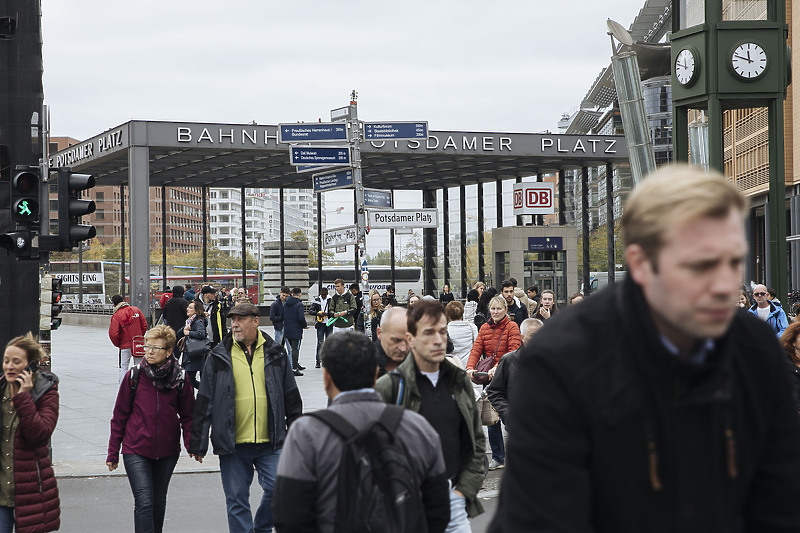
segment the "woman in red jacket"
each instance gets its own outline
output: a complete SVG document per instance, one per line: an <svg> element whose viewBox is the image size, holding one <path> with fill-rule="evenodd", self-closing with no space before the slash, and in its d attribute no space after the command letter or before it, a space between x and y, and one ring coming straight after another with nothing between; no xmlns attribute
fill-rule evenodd
<svg viewBox="0 0 800 533"><path fill-rule="evenodd" d="M481 328L471 350L466 369L468 374L471 379L476 365L481 358L493 358L494 362L489 372L490 380L494 375L498 364L502 356L521 347L521 338L518 325L507 316L507 303L504 297L498 295L493 297L489 303L490 318ZM489 465L490 471L503 467L505 455L501 423L499 420L495 425L487 427L489 441L492 452L492 459Z"/></svg>
<svg viewBox="0 0 800 533"><path fill-rule="evenodd" d="M3 361L4 376L0 377L2 424L2 438L0 442L0 532L37 533L56 531L60 526L60 503L57 486L49 455L48 443L57 423L59 406L59 398L57 390L58 379L54 374L38 370L37 366L44 354L32 335L15 337L6 346Z"/></svg>
<svg viewBox="0 0 800 533"><path fill-rule="evenodd" d="M151 532L160 533L163 527L168 486L180 453L180 437L183 430L184 445L188 448L194 397L191 384L184 385L184 375L178 361L172 354L176 335L170 326L160 325L149 330L145 337L145 356L139 367L135 367L128 372L120 387L112 419L107 461L109 472L117 468L121 446L126 473L134 496L134 523L136 533Z"/></svg>

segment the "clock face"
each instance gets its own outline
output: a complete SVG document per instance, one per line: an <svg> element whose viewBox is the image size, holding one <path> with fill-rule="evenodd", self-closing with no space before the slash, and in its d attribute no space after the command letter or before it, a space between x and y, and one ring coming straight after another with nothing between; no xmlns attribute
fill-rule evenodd
<svg viewBox="0 0 800 533"><path fill-rule="evenodd" d="M678 54L675 61L674 70L677 81L682 85L687 86L693 82L698 69L697 59L694 53L689 49L683 49Z"/></svg>
<svg viewBox="0 0 800 533"><path fill-rule="evenodd" d="M765 50L759 45L751 42L747 42L739 45L734 49L731 58L731 66L736 74L743 79L748 80L753 80L761 76L767 68L767 56Z"/></svg>

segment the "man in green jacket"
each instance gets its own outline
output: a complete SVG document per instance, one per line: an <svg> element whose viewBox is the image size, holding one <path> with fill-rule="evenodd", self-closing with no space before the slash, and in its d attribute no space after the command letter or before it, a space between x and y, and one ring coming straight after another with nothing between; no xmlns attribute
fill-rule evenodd
<svg viewBox="0 0 800 533"><path fill-rule="evenodd" d="M375 389L387 403L399 404L420 414L432 425L440 437L447 475L451 483L451 517L447 532L470 531L468 517L474 517L482 513L483 509L477 497L487 470L486 443L474 397L472 385L463 370L444 362L447 342L447 321L442 306L436 301L423 300L411 307L407 315L408 330L406 334L412 354L396 369L378 380Z"/></svg>
<svg viewBox="0 0 800 533"><path fill-rule="evenodd" d="M331 316L337 319L332 324L334 334L338 331L352 330L354 322L354 312L357 308L355 298L350 292L345 290L345 284L343 279L339 278L334 281L335 293L332 298L331 311Z"/></svg>

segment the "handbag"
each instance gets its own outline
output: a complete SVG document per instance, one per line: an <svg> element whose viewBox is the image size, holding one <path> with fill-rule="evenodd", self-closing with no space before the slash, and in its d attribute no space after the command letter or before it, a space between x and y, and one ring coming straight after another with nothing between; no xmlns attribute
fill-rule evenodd
<svg viewBox="0 0 800 533"><path fill-rule="evenodd" d="M488 385L491 381L491 377L487 376L476 376L475 373L481 372L486 373L493 368L496 364L495 358L504 334L504 331L503 331L494 352L491 356L485 356L476 364L475 371L471 378L472 382L478 385Z"/></svg>
<svg viewBox="0 0 800 533"><path fill-rule="evenodd" d="M200 339L196 339L189 337L185 337L184 348L184 360L192 360L203 359L210 351L210 340L206 337Z"/></svg>
<svg viewBox="0 0 800 533"><path fill-rule="evenodd" d="M499 415L489 400L485 391L484 391L476 402L477 409L480 415L481 423L484 426L492 426L496 424L500 421Z"/></svg>

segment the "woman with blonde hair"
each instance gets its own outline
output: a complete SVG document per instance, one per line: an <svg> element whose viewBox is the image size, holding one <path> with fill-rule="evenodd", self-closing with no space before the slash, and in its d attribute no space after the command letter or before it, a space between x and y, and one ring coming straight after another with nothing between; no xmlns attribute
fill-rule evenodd
<svg viewBox="0 0 800 533"><path fill-rule="evenodd" d="M60 525L60 503L58 490L50 458L49 441L56 427L59 410L58 377L37 367L44 355L38 342L29 334L12 339L6 346L3 359L3 375L0 379L2 428L2 440L0 444L0 532L42 533L59 530Z"/></svg>
<svg viewBox="0 0 800 533"><path fill-rule="evenodd" d="M194 395L191 385L185 383L184 373L173 353L175 333L168 325L158 325L145 334L145 355L140 365L129 370L120 386L114 409L106 463L110 472L117 468L121 449L126 472L134 498L134 532L162 532L169 483L180 454L181 431L183 435L184 446L188 450L194 404Z"/></svg>

